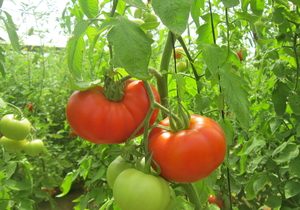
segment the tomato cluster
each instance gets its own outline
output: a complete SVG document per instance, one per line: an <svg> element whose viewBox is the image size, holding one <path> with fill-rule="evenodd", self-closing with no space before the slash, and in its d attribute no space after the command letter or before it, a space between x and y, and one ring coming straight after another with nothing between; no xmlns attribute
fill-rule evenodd
<svg viewBox="0 0 300 210"><path fill-rule="evenodd" d="M150 129L148 141L148 149L152 159L152 165L154 169L149 170L150 162L141 167L137 167L133 162L128 162L120 156L110 163L107 169L106 176L109 187L113 189L114 202L123 210L163 210L167 209L171 199L172 190L166 180L179 183L192 183L210 175L224 160L226 149L225 135L218 123L209 118L194 114L190 116L186 128L179 130L169 130L170 126L170 121L168 117L160 122L158 126ZM123 143L131 137L139 135L143 132L143 126L146 116L150 109L154 106L147 92L143 81L135 80L137 81L129 80L124 85L124 95L120 100L116 101L110 100L106 95L103 87L98 86L82 91L77 91L72 94L68 102L66 110L67 119L73 132L77 135L91 142L98 144L110 144ZM151 125L155 122L159 110L155 110L149 120ZM159 102L159 95L154 87L152 87L155 102ZM158 175L150 174L156 169L161 173Z"/></svg>
<svg viewBox="0 0 300 210"><path fill-rule="evenodd" d="M18 120L14 114L8 114L4 116L3 116L1 120L0 121L0 132L3 136L0 139L0 145L2 145L7 152L17 153L23 151L27 154L33 156L35 156L45 151L45 149L44 144L42 140L37 139L30 141L26 139L29 134L31 130L31 124L28 119L24 118Z"/></svg>

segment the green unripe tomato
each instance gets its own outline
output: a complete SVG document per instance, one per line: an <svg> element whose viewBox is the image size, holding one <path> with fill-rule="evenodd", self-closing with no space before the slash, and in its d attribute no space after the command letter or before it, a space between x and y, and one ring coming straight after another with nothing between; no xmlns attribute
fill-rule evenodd
<svg viewBox="0 0 300 210"><path fill-rule="evenodd" d="M17 140L23 140L27 137L30 132L31 128L31 124L28 119L24 118L20 120L15 119L15 117L13 114L9 114L2 117L2 119L0 121L0 132L6 137L10 139Z"/></svg>
<svg viewBox="0 0 300 210"><path fill-rule="evenodd" d="M115 183L113 189L113 194L116 204L123 210L165 210L169 204L170 198L170 190L167 182L163 178L144 173L136 169L131 168L125 170L116 178Z"/></svg>
<svg viewBox="0 0 300 210"><path fill-rule="evenodd" d="M4 147L5 151L13 153L18 153L22 151L23 150L24 150L26 143L27 145L27 140L25 140L19 141L10 139L4 136L0 138L0 145L2 145Z"/></svg>
<svg viewBox="0 0 300 210"><path fill-rule="evenodd" d="M111 162L107 169L106 174L107 182L110 187L113 188L114 184L115 181L118 175L126 169L131 168L132 168L132 165L124 160L121 156L118 156L116 159Z"/></svg>
<svg viewBox="0 0 300 210"><path fill-rule="evenodd" d="M25 153L31 156L36 156L40 154L45 152L46 149L42 140L38 139L34 139L36 140L33 140L27 143L24 148Z"/></svg>
<svg viewBox="0 0 300 210"><path fill-rule="evenodd" d="M185 72L187 68L187 63L185 61L181 61L176 63L176 68L178 72Z"/></svg>

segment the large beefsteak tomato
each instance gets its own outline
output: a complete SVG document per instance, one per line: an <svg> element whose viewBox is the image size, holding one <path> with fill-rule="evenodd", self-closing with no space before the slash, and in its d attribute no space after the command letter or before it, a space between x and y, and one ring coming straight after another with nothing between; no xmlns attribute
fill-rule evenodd
<svg viewBox="0 0 300 210"><path fill-rule="evenodd" d="M108 100L105 96L103 88L98 86L84 91L75 91L69 99L66 110L67 119L72 129L81 137L97 144L104 143L112 144L125 142L127 140L143 121L150 107L149 99L143 82L139 80L128 80L125 85L123 98L117 102ZM150 124L153 124L158 114L158 110L155 110L150 120ZM155 100L159 101L159 95L156 89L152 87L155 98Z"/></svg>
<svg viewBox="0 0 300 210"><path fill-rule="evenodd" d="M171 181L187 183L194 182L206 177L222 163L225 157L226 147L225 135L221 127L216 122L209 118L193 114L190 119L190 125L188 129L175 132L169 131L162 128L154 128L149 135L149 150L152 154L153 160L159 165L161 172L161 176ZM169 118L165 118L160 124L164 126L169 126Z"/></svg>

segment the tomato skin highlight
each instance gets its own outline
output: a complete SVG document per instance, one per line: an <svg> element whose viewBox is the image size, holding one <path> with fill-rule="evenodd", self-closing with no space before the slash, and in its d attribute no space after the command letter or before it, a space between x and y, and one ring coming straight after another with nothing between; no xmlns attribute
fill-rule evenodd
<svg viewBox="0 0 300 210"><path fill-rule="evenodd" d="M162 177L172 181L185 183L189 183L197 181L210 175L224 160L226 152L226 146L225 135L221 127L216 122L209 118L193 114L195 115L191 115L190 126L188 129L175 132L168 131L161 128L154 128L149 135L149 150L152 154L152 158L160 167ZM169 126L169 120L167 117L159 124L165 126Z"/></svg>
<svg viewBox="0 0 300 210"><path fill-rule="evenodd" d="M113 193L114 199L117 205L123 210L165 210L170 202L171 192L167 182L163 178L144 173L136 169L131 168L125 170L116 178L113 189Z"/></svg>
<svg viewBox="0 0 300 210"><path fill-rule="evenodd" d="M98 144L114 144L121 143L127 140L144 119L149 109L150 105L147 93L143 82L139 80L128 80L125 86L123 98L120 101L116 102L108 100L104 95L103 88L98 86L84 91L75 91L69 99L66 110L67 119L72 129L81 137L91 142ZM155 110L150 120L150 124L153 124L158 114L158 110ZM155 88L152 87L153 92L156 100L159 101L159 95Z"/></svg>

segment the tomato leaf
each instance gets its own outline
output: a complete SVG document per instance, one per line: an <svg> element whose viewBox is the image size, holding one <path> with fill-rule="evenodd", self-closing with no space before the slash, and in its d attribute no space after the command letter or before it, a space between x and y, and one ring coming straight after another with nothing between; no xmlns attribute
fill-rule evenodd
<svg viewBox="0 0 300 210"><path fill-rule="evenodd" d="M279 81L276 84L274 89L272 93L272 99L274 106L274 107L276 114L280 116L284 114L286 109L286 105L287 97L289 93L289 89L286 84L283 83Z"/></svg>
<svg viewBox="0 0 300 210"><path fill-rule="evenodd" d="M287 144L285 148L281 151L280 152L279 156L273 159L277 164L286 163L284 162L289 162L294 159L299 155L299 149L296 144L290 144L292 143L288 144Z"/></svg>
<svg viewBox="0 0 300 210"><path fill-rule="evenodd" d="M299 115L300 115L300 95L296 93L291 93L288 98L288 102L291 108L294 113L294 114Z"/></svg>
<svg viewBox="0 0 300 210"><path fill-rule="evenodd" d="M10 14L4 11L5 15L6 15L6 19L2 18L4 21L5 26L12 46L15 49L13 50L19 51L20 49L19 38L16 31L17 31L17 29Z"/></svg>
<svg viewBox="0 0 300 210"><path fill-rule="evenodd" d="M222 0L222 2L226 8L230 8L238 5L239 4L239 0Z"/></svg>
<svg viewBox="0 0 300 210"><path fill-rule="evenodd" d="M203 58L208 68L212 75L217 76L218 70L224 63L226 61L227 55L227 49L225 48L220 48L219 46L212 44L202 44L201 46L200 44L200 49L202 49L203 53ZM217 57L218 59L215 58Z"/></svg>
<svg viewBox="0 0 300 210"><path fill-rule="evenodd" d="M151 53L151 46L152 40L148 38L146 34L135 24L123 17L118 17L114 22L114 24L108 34L108 42L112 45L113 49L113 64L117 67L123 67L130 75L139 79L145 79L149 78L148 66L149 64Z"/></svg>
<svg viewBox="0 0 300 210"><path fill-rule="evenodd" d="M127 3L138 8L145 9L147 9L146 5L144 4L142 0L125 0Z"/></svg>
<svg viewBox="0 0 300 210"><path fill-rule="evenodd" d="M204 0L194 0L191 9L191 15L198 29L199 25L200 27L199 18L201 14L201 11L199 11L204 9Z"/></svg>
<svg viewBox="0 0 300 210"><path fill-rule="evenodd" d="M188 22L189 15L192 3L192 1L190 0L152 0L152 4L154 11L160 18L164 25L174 33L180 35L184 32L187 26Z"/></svg>
<svg viewBox="0 0 300 210"><path fill-rule="evenodd" d="M243 11L247 11L248 5L250 4L250 0L241 0L241 6Z"/></svg>
<svg viewBox="0 0 300 210"><path fill-rule="evenodd" d="M79 4L81 8L85 15L89 18L95 18L98 14L99 11L98 6L98 0L79 0Z"/></svg>
<svg viewBox="0 0 300 210"><path fill-rule="evenodd" d="M55 197L62 197L64 196L70 191L72 184L75 180L79 174L77 170L76 172L72 171L74 172L69 172L65 177L61 185L60 184L60 188L62 192L58 195Z"/></svg>
<svg viewBox="0 0 300 210"><path fill-rule="evenodd" d="M7 105L5 101L1 98L0 99L0 108L5 108Z"/></svg>
<svg viewBox="0 0 300 210"><path fill-rule="evenodd" d="M300 178L300 157L299 155L296 159L292 160L289 164L289 172L292 177L296 177Z"/></svg>
<svg viewBox="0 0 300 210"><path fill-rule="evenodd" d="M83 36L78 37L74 36L68 40L67 47L67 54L68 66L72 76L78 80L82 80L82 68L83 56L85 48L85 44L84 41Z"/></svg>
<svg viewBox="0 0 300 210"><path fill-rule="evenodd" d="M4 78L6 76L6 72L5 67L2 61L0 61L0 72Z"/></svg>
<svg viewBox="0 0 300 210"><path fill-rule="evenodd" d="M300 193L300 183L296 181L287 181L287 183L286 183L284 188L285 196L287 199L297 195Z"/></svg>
<svg viewBox="0 0 300 210"><path fill-rule="evenodd" d="M265 7L265 0L251 0L250 5L252 12L257 15L261 16Z"/></svg>
<svg viewBox="0 0 300 210"><path fill-rule="evenodd" d="M220 79L222 89L224 92L225 101L226 101L229 107L236 115L237 119L240 123L243 128L246 129L249 127L250 116L249 111L249 107L248 94L245 88L246 86L246 82L239 76L233 72L231 66L229 65L224 65L222 69L220 69Z"/></svg>

